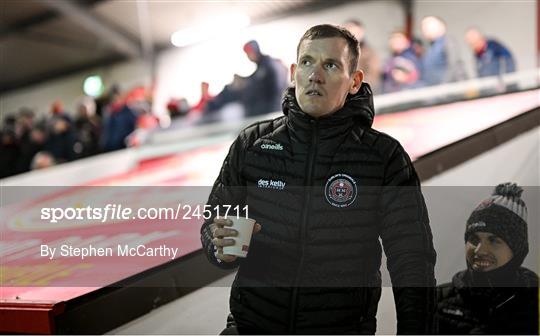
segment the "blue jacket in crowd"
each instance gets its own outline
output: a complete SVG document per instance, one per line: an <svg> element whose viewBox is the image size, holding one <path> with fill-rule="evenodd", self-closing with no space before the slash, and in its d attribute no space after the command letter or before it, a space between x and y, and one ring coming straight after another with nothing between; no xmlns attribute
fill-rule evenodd
<svg viewBox="0 0 540 336"><path fill-rule="evenodd" d="M423 85L428 86L458 81L466 79L463 63L460 57L459 48L455 40L446 36L442 36L431 43L422 60L423 69L421 79Z"/></svg>
<svg viewBox="0 0 540 336"><path fill-rule="evenodd" d="M129 134L135 130L137 117L134 111L124 104L119 111L113 111L105 118L103 123L102 144L104 151L111 151L126 148L125 139Z"/></svg>
<svg viewBox="0 0 540 336"><path fill-rule="evenodd" d="M481 51L475 54L476 58L476 61L478 77L483 77L494 76L515 71L516 69L515 62L512 55L508 49L500 43L494 40L490 39L487 43L486 47Z"/></svg>
<svg viewBox="0 0 540 336"><path fill-rule="evenodd" d="M420 76L422 68L421 61L411 47L410 47L398 54L394 54L386 63L383 70L383 87L382 89L383 93L389 93L399 91L405 89L410 89L419 86L418 80ZM405 83L401 83L395 80L391 73L395 70L400 70L406 73L410 76L410 80Z"/></svg>
<svg viewBox="0 0 540 336"><path fill-rule="evenodd" d="M283 93L287 85L287 69L275 59L267 55L260 54L260 58L257 62L257 67L254 73L248 77L246 85L242 93L242 101L244 105L247 117L274 112L281 110L281 101Z"/></svg>

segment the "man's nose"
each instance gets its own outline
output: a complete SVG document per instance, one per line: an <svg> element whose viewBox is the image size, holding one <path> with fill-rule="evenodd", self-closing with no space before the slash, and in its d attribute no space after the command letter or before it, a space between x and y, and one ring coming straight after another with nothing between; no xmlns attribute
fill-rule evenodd
<svg viewBox="0 0 540 336"><path fill-rule="evenodd" d="M324 81L324 79L320 68L319 67L315 67L312 72L309 76L309 81L312 82L319 84L322 84Z"/></svg>
<svg viewBox="0 0 540 336"><path fill-rule="evenodd" d="M475 248L474 250L475 254L480 254L486 251L485 250L483 247L484 247L482 243L478 243Z"/></svg>

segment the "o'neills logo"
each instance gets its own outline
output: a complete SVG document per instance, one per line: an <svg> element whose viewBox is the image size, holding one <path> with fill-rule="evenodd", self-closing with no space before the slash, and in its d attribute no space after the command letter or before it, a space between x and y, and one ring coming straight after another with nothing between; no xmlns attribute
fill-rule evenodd
<svg viewBox="0 0 540 336"><path fill-rule="evenodd" d="M260 148L262 149L273 150L279 150L279 151L283 150L283 146L281 144L277 143L275 144L261 144Z"/></svg>
<svg viewBox="0 0 540 336"><path fill-rule="evenodd" d="M356 183L354 179L348 175L344 174L336 174L328 179L325 188L325 195L327 202L333 206L341 208L350 206L355 200L357 195L357 188Z"/></svg>

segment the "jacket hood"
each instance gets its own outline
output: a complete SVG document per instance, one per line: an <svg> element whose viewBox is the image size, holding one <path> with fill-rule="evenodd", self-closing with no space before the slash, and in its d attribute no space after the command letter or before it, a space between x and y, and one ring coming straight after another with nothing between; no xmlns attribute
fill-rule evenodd
<svg viewBox="0 0 540 336"><path fill-rule="evenodd" d="M345 119L353 118L363 126L368 127L372 126L375 113L373 102L373 94L369 84L364 82L356 94L347 96L344 106L333 114L320 118L321 121L326 120L330 122L336 122ZM313 118L301 110L295 96L295 87L289 87L284 93L282 104L282 108L285 115L289 116L293 114L303 118L313 119Z"/></svg>

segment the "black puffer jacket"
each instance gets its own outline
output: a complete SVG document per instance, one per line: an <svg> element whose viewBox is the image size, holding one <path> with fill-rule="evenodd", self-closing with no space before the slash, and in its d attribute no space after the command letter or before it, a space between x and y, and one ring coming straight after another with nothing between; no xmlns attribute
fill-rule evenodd
<svg viewBox="0 0 540 336"><path fill-rule="evenodd" d="M381 236L388 260L388 267L392 278L400 333L423 333L429 331L435 301L433 272L435 257L428 217L418 178L408 156L396 140L371 128L374 114L371 89L364 83L358 94L348 98L344 107L329 117L314 119L300 110L292 88L286 92L283 104L284 116L275 120L259 122L243 130L232 146L209 198L208 204L249 205L249 215L262 225L262 230L253 236L248 257L233 263L221 263L215 257L208 220L201 229L203 245L211 262L223 268L239 267L230 299L230 307L241 333L341 333L374 333L377 304L380 296Z"/></svg>
<svg viewBox="0 0 540 336"><path fill-rule="evenodd" d="M437 296L438 300L434 331L439 334L505 334L509 335L520 334L538 334L538 275L525 268L518 268L512 287L476 287L469 271L463 271L456 274L453 278L451 283L443 284L437 288Z"/></svg>

